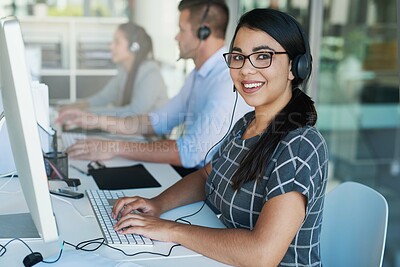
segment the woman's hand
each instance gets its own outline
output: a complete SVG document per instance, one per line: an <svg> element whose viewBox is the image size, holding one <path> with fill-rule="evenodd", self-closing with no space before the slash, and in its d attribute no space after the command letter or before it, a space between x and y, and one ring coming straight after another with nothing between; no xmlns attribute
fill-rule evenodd
<svg viewBox="0 0 400 267"><path fill-rule="evenodd" d="M115 203L112 210L112 216L115 220L119 217L123 217L133 212L138 211L139 213L154 216L159 217L162 213L160 205L158 205L156 200L136 196L134 197L123 197L118 199Z"/></svg>
<svg viewBox="0 0 400 267"><path fill-rule="evenodd" d="M60 113L55 122L65 126L67 130L68 129L79 127L86 129L100 128L99 117L97 115L77 109L67 109L60 111Z"/></svg>
<svg viewBox="0 0 400 267"><path fill-rule="evenodd" d="M160 205L158 205L156 200L136 196L134 197L124 197L117 200L112 209L112 217L119 220L113 228L121 234L139 234L160 241L171 241L171 230L177 223L171 221L160 219L159 217L162 213Z"/></svg>
<svg viewBox="0 0 400 267"><path fill-rule="evenodd" d="M110 159L114 157L119 153L120 149L120 143L116 141L99 139L87 139L79 140L74 144L65 150L70 158L81 160L106 160Z"/></svg>
<svg viewBox="0 0 400 267"><path fill-rule="evenodd" d="M145 236L152 239L162 241L169 242L173 242L173 229L181 224L172 221L161 219L157 217L143 213L144 214L132 213L128 213L128 214L120 218L114 228L118 233L123 234L137 234Z"/></svg>

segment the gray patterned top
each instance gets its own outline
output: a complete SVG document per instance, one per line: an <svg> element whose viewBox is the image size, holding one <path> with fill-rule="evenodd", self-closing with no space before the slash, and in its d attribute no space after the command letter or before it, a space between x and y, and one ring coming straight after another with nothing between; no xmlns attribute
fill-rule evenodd
<svg viewBox="0 0 400 267"><path fill-rule="evenodd" d="M321 266L319 245L324 197L327 180L328 152L324 137L313 127L307 126L293 130L279 143L266 167L264 175L258 182L254 181L247 182L237 192L232 189L230 180L237 169L240 162L251 146L258 141L259 135L245 140L241 138L249 124L254 117L254 112L250 112L238 121L211 161L212 170L206 184L206 190L209 195L209 200L221 213L221 219L228 228L238 228L253 229L263 206L268 200L276 196L292 191L297 191L304 195L307 199L306 217L303 224L297 233L279 266Z"/></svg>

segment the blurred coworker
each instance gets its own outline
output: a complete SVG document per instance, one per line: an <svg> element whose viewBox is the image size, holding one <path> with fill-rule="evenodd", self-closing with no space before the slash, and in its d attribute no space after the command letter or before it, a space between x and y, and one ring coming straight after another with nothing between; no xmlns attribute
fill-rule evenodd
<svg viewBox="0 0 400 267"><path fill-rule="evenodd" d="M118 67L118 74L109 81L101 91L79 103L63 107L61 110L78 107L89 107L94 113L118 116L123 116L147 113L160 107L168 101L167 90L158 65L153 58L153 52L152 41L150 37L142 27L131 22L119 25L114 34L113 40L110 46L112 56L112 60Z"/></svg>
<svg viewBox="0 0 400 267"><path fill-rule="evenodd" d="M100 160L108 159L118 156L140 161L167 163L172 164L180 174L184 175L204 166L212 157L212 151L205 160L206 153L229 131L236 94L232 92L233 84L224 61L223 54L229 50L224 46L226 29L229 21L229 11L225 1L191 0L182 0L179 4L178 8L180 12L179 23L179 32L175 38L179 42L180 58L185 59L194 59L195 69L188 76L179 94L158 110L139 116L132 116L124 118L105 116L99 116L78 110L70 110L59 114L58 122L67 125L76 125L86 128L98 128L114 133L133 135L137 134L141 135L154 134L160 135L170 133L172 129L180 124L184 124L185 131L177 140L162 140L146 143L89 139L79 141L68 149L69 156L76 159ZM232 124L251 109L240 97L237 103Z"/></svg>

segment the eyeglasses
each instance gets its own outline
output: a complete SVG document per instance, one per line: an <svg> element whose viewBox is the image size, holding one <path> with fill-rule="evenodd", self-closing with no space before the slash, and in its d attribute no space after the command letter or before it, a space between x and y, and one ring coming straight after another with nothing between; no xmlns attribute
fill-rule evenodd
<svg viewBox="0 0 400 267"><path fill-rule="evenodd" d="M287 54L287 52L282 52L266 51L264 52L257 52L250 54L246 56L242 54L238 53L224 53L223 55L225 59L227 66L232 69L239 69L243 67L246 59L249 59L250 63L256 68L260 69L264 68L268 68L271 64L272 62L272 58L274 54Z"/></svg>

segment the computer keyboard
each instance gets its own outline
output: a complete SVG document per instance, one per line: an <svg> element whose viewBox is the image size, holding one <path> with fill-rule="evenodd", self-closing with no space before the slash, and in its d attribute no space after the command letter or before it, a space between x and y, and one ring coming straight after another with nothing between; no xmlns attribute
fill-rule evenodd
<svg viewBox="0 0 400 267"><path fill-rule="evenodd" d="M86 139L88 135L81 133L65 132L61 134L61 137L63 149L66 149L72 145L77 141L82 139Z"/></svg>
<svg viewBox="0 0 400 267"><path fill-rule="evenodd" d="M90 203L92 207L104 237L107 244L116 247L139 246L145 245L149 246L153 245L153 241L150 239L141 235L131 234L123 235L116 232L113 228L113 225L117 222L111 216L111 210L113 205L117 199L124 196L124 194L122 191L112 190L86 190L87 195Z"/></svg>

